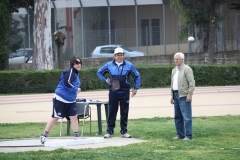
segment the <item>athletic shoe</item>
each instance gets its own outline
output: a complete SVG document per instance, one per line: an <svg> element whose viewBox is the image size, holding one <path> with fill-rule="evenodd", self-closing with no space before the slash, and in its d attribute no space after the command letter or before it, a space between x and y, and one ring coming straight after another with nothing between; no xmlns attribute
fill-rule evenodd
<svg viewBox="0 0 240 160"><path fill-rule="evenodd" d="M40 139L40 140L43 145L46 141L46 137L42 135L41 134Z"/></svg>
<svg viewBox="0 0 240 160"><path fill-rule="evenodd" d="M81 139L81 137L74 137L75 140Z"/></svg>
<svg viewBox="0 0 240 160"><path fill-rule="evenodd" d="M131 135L127 133L124 134L123 133L121 137L124 138L131 138Z"/></svg>
<svg viewBox="0 0 240 160"><path fill-rule="evenodd" d="M182 138L181 138L177 136L173 138L175 140L180 139L184 139Z"/></svg>
<svg viewBox="0 0 240 160"><path fill-rule="evenodd" d="M186 137L181 140L192 140Z"/></svg>
<svg viewBox="0 0 240 160"><path fill-rule="evenodd" d="M104 138L111 138L111 134L107 133L104 135Z"/></svg>

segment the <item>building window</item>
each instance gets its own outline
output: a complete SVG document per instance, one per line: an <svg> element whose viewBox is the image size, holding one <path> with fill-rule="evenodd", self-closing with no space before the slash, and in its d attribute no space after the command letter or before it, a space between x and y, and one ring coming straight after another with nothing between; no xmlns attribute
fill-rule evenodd
<svg viewBox="0 0 240 160"><path fill-rule="evenodd" d="M160 45L160 20L158 19L152 19L152 31L151 29L152 33L152 45Z"/></svg>
<svg viewBox="0 0 240 160"><path fill-rule="evenodd" d="M147 19L142 19L141 22L141 40L142 46L148 46L150 41L149 40L149 20Z"/></svg>

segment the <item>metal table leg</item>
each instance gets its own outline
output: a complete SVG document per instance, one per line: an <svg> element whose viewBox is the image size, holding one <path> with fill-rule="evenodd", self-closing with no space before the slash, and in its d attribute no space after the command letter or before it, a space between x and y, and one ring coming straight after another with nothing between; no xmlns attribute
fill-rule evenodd
<svg viewBox="0 0 240 160"><path fill-rule="evenodd" d="M71 135L70 134L70 129L71 121L69 120L67 120L67 136Z"/></svg>
<svg viewBox="0 0 240 160"><path fill-rule="evenodd" d="M97 103L97 108L98 122L98 132L99 130L98 134L101 135L102 135L102 124L101 120L102 122L101 115L101 103L99 103L98 105Z"/></svg>

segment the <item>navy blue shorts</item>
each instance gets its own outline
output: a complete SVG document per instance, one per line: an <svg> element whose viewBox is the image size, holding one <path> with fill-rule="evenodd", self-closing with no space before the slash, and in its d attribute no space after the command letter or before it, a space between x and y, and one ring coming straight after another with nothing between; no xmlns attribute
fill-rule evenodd
<svg viewBox="0 0 240 160"><path fill-rule="evenodd" d="M54 97L53 100L53 108L52 117L55 118L62 118L71 116L75 116L77 115L76 102L72 103L65 103L55 99Z"/></svg>

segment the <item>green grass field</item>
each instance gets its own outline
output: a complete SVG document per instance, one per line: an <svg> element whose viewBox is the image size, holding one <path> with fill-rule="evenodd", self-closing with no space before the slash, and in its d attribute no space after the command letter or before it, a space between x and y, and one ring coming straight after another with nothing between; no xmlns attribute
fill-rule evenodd
<svg viewBox="0 0 240 160"><path fill-rule="evenodd" d="M118 147L105 147L107 148L69 150L65 149L57 149L53 151L33 151L13 153L0 153L0 160L76 160L80 159L99 160L158 160L162 159L183 160L240 160L240 116L220 116L218 117L205 117L193 118L193 141L173 140L172 138L176 136L174 124L174 120L171 118L157 118L129 120L129 125L128 129L130 134L135 138L146 140L149 142L146 142ZM0 124L0 140L22 138L36 138L42 133L45 127L45 123L24 123L20 124ZM49 135L49 137L58 137L60 125L58 122ZM93 121L92 124L92 136L96 136L97 130L97 122ZM119 121L117 121L114 136L120 136L119 129ZM85 124L85 136L89 136L89 122ZM66 123L64 123L63 128L64 133L66 136ZM103 130L105 131L106 127L105 122L103 122Z"/></svg>

